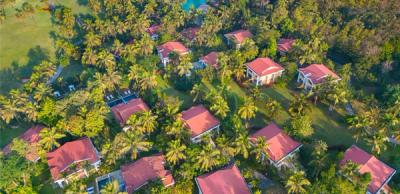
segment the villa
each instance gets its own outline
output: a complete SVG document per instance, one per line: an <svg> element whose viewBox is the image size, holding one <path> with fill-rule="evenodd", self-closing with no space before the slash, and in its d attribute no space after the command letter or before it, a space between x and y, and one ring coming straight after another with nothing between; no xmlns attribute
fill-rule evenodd
<svg viewBox="0 0 400 194"><path fill-rule="evenodd" d="M267 57L265 58L258 58L250 62L245 64L246 68L247 68L246 72L246 76L250 78L252 82L256 84L256 86L263 85L269 85L275 82L277 78L281 77L284 70L285 69L271 59Z"/></svg>
<svg viewBox="0 0 400 194"><path fill-rule="evenodd" d="M305 90L312 91L313 88L317 85L325 82L326 78L330 77L336 82L342 79L338 76L338 75L322 64L313 64L303 68L299 68L298 71L298 77L297 82L302 84L303 85Z"/></svg>
<svg viewBox="0 0 400 194"><path fill-rule="evenodd" d="M344 157L340 164L343 165L350 161L354 163L360 165L358 170L360 174L370 173L371 177L371 181L367 188L367 194L390 193L390 189L387 185L396 172L396 170L390 167L376 158L376 157L371 155L360 148L354 145L344 152Z"/></svg>
<svg viewBox="0 0 400 194"><path fill-rule="evenodd" d="M172 173L164 168L165 160L164 156L161 153L150 156L141 158L135 162L121 166L121 172L122 178L125 183L125 187L128 193L132 193L148 183L150 181L155 181L153 180L161 179L162 184L166 187L174 185L175 183Z"/></svg>
<svg viewBox="0 0 400 194"><path fill-rule="evenodd" d="M92 169L98 170L101 163L100 159L100 155L94 146L89 138L81 138L81 139L65 143L65 144L53 151L46 154L46 156L51 175L55 183L56 183L62 188L72 180L78 179L89 176L88 171Z"/></svg>
<svg viewBox="0 0 400 194"><path fill-rule="evenodd" d="M281 53L279 54L284 54L290 51L295 41L295 39L285 38L283 38L279 40L277 45L278 47L278 51Z"/></svg>
<svg viewBox="0 0 400 194"><path fill-rule="evenodd" d="M267 145L268 143L268 148L267 152L269 156L268 159L275 167L279 168L284 165L287 166L291 165L287 162L289 158L293 158L296 153L303 145L294 140L289 136L283 132L283 130L278 127L275 123L270 123L270 124L251 135L250 139L251 143L255 141L257 137L261 137L265 138Z"/></svg>
<svg viewBox="0 0 400 194"><path fill-rule="evenodd" d="M244 43L246 39L249 39L253 37L252 33L250 31L246 30L239 30L232 32L224 35L227 40L228 44L234 44L236 49L239 49L243 43Z"/></svg>
<svg viewBox="0 0 400 194"><path fill-rule="evenodd" d="M170 61L169 55L173 52L177 53L180 57L181 56L188 54L190 51L189 49L184 46L181 42L169 41L171 42L167 42L157 47L157 51L161 61L165 68Z"/></svg>
<svg viewBox="0 0 400 194"><path fill-rule="evenodd" d="M216 69L218 69L218 53L216 52L210 52L210 53L206 55L201 57L197 64L198 64L196 68L198 69L202 69L206 67L207 66L211 66L215 68Z"/></svg>
<svg viewBox="0 0 400 194"><path fill-rule="evenodd" d="M198 106L194 106L187 110L182 112L182 117L181 117L185 124L188 129L190 130L191 134L191 141L195 143L197 143L201 141L201 137L214 131L215 129L218 133L220 125L220 121L211 114L204 106L200 105Z"/></svg>
<svg viewBox="0 0 400 194"><path fill-rule="evenodd" d="M130 99L127 103L122 103L115 106L111 108L115 118L122 128L123 127L124 132L125 131L129 129L129 127L125 125L130 116L138 112L143 111L149 111L149 109L145 102L140 98Z"/></svg>
<svg viewBox="0 0 400 194"><path fill-rule="evenodd" d="M37 145L40 138L39 134L42 129L45 128L44 126L40 125L36 125L30 128L18 137L19 138L24 141L28 144L28 148L27 153L25 156L26 159L32 162L37 162L40 158L38 152ZM10 143L4 147L2 151L3 151L4 155L6 155L10 154L12 150L11 151L12 146L12 142Z"/></svg>
<svg viewBox="0 0 400 194"><path fill-rule="evenodd" d="M153 25L151 26L145 31L151 36L152 40L157 40L159 38L159 34L158 33L160 29L161 26L159 25Z"/></svg>
<svg viewBox="0 0 400 194"><path fill-rule="evenodd" d="M249 194L251 193L240 171L236 165L233 164L228 166L217 171L202 175L195 178L196 183L199 190L198 194Z"/></svg>
<svg viewBox="0 0 400 194"><path fill-rule="evenodd" d="M196 37L197 34L200 29L199 27L192 27L184 29L181 33L182 37L183 37L189 41L189 42L193 42Z"/></svg>

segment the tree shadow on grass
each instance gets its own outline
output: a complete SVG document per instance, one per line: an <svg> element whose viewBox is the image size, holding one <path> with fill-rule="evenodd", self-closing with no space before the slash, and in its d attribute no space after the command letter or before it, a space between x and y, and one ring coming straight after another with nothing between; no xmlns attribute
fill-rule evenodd
<svg viewBox="0 0 400 194"><path fill-rule="evenodd" d="M10 67L2 70L0 70L0 94L4 94L9 92L10 90L18 87L22 84L22 80L25 78L29 78L32 72L33 67L38 64L42 61L45 60L49 60L49 51L37 45L29 50L27 55L28 57L28 62L25 64L19 64L18 62L14 61L12 63Z"/></svg>

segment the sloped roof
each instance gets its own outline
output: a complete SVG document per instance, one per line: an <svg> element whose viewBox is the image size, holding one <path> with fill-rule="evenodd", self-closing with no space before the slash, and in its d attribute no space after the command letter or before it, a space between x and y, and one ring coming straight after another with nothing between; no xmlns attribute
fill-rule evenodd
<svg viewBox="0 0 400 194"><path fill-rule="evenodd" d="M299 71L303 72L304 75L308 78L315 84L321 83L329 76L336 80L339 80L340 78L338 75L326 67L325 65L321 64L312 64L304 68L299 68Z"/></svg>
<svg viewBox="0 0 400 194"><path fill-rule="evenodd" d="M233 164L225 168L200 176L196 178L199 188L203 194L250 194L250 192L245 181L236 165Z"/></svg>
<svg viewBox="0 0 400 194"><path fill-rule="evenodd" d="M182 118L185 123L191 131L191 136L192 138L197 136L220 124L219 120L214 117L204 106L200 105L198 106L194 106L187 110L182 112Z"/></svg>
<svg viewBox="0 0 400 194"><path fill-rule="evenodd" d="M84 161L88 161L92 164L98 161L99 157L95 148L89 138L85 137L74 141L68 142L63 145L55 150L46 154L46 156L50 170L53 180L57 180L61 178L60 174L72 164L76 162Z"/></svg>
<svg viewBox="0 0 400 194"><path fill-rule="evenodd" d="M254 133L250 138L253 142L258 137L264 137L268 145L268 149L267 151L269 155L269 158L275 162L278 162L286 156L301 146L301 144L293 139L282 131L275 123L270 123L270 124Z"/></svg>
<svg viewBox="0 0 400 194"><path fill-rule="evenodd" d="M281 71L282 71L285 69L271 59L267 57L263 58L258 58L246 64L246 66L256 73L259 76L263 76Z"/></svg>
<svg viewBox="0 0 400 194"><path fill-rule="evenodd" d="M362 174L367 173L367 172L371 174L371 181L367 188L369 192L373 193L377 193L381 188L385 186L385 185L396 171L395 170L379 160L374 156L371 155L360 148L354 145L345 151L343 160L341 161L341 165L343 165L349 161L351 161L359 165L360 165L359 172Z"/></svg>
<svg viewBox="0 0 400 194"><path fill-rule="evenodd" d="M184 29L181 33L182 36L186 38L190 41L191 41L195 39L197 34L200 29L199 27L192 27Z"/></svg>
<svg viewBox="0 0 400 194"><path fill-rule="evenodd" d="M280 39L278 42L278 50L281 52L287 52L292 48L293 44L295 41L295 39L282 38L284 39Z"/></svg>
<svg viewBox="0 0 400 194"><path fill-rule="evenodd" d="M184 46L181 42L171 41L169 42L167 42L157 47L157 50L161 53L163 57L168 57L168 56L171 52L175 52L179 54L180 55L186 54L190 50Z"/></svg>
<svg viewBox="0 0 400 194"><path fill-rule="evenodd" d="M29 160L31 161L35 161L39 159L39 155L38 154L36 145L40 138L39 134L42 129L45 128L43 125L36 125L30 128L18 137L19 138L24 141L28 143L29 147L27 148L29 149L28 152L25 157ZM2 150L5 155L9 155L7 154L11 153L11 149L12 143L10 143L4 147L3 150Z"/></svg>
<svg viewBox="0 0 400 194"><path fill-rule="evenodd" d="M252 38L253 36L253 35L250 31L241 29L242 30L239 30L225 34L225 37L230 37L236 42L234 43L240 44L244 42L247 38Z"/></svg>
<svg viewBox="0 0 400 194"><path fill-rule="evenodd" d="M215 67L213 68L218 68L218 53L216 52L210 52L210 53L202 57L201 58L202 61L208 65Z"/></svg>
<svg viewBox="0 0 400 194"><path fill-rule="evenodd" d="M153 35L157 33L160 29L161 25L153 25L151 26L145 31L151 35Z"/></svg>
<svg viewBox="0 0 400 194"><path fill-rule="evenodd" d="M114 116L120 125L120 126L124 126L131 115L132 115L140 111L148 111L149 109L147 105L145 103L141 98L134 98L136 99L132 99L126 103L122 103L115 106L111 109L114 115Z"/></svg>
<svg viewBox="0 0 400 194"><path fill-rule="evenodd" d="M163 155L160 153L148 157L144 157L132 163L121 166L121 172L123 180L125 181L127 192L131 193L147 183L148 181L155 180L159 177L163 183L166 187L174 184L174 180L170 171L169 170L165 170L164 166L165 160Z"/></svg>

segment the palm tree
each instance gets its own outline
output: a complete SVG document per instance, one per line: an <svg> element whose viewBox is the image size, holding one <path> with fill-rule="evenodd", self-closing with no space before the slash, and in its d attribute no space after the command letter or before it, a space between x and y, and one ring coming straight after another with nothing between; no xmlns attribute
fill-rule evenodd
<svg viewBox="0 0 400 194"><path fill-rule="evenodd" d="M327 95L327 100L331 102L329 110L331 110L339 103L345 103L348 101L347 98L348 94L346 89L342 86L336 84L335 83L333 87L332 85L332 90Z"/></svg>
<svg viewBox="0 0 400 194"><path fill-rule="evenodd" d="M65 137L65 134L64 134L60 132L55 128L45 128L41 130L39 134L40 137L39 144L44 150L49 151L56 147L60 146L60 144L56 141L59 139Z"/></svg>
<svg viewBox="0 0 400 194"><path fill-rule="evenodd" d="M132 130L128 130L130 131L118 133L115 138L113 142L114 146L117 149L115 150L117 157L121 157L128 153L130 153L132 159L136 159L139 152L142 151L147 151L151 148L152 144L151 142L147 141L147 140L143 134L138 131Z"/></svg>
<svg viewBox="0 0 400 194"><path fill-rule="evenodd" d="M271 98L268 98L266 101L266 115L270 118L274 118L278 115L279 111L283 110L283 108L281 104L277 101Z"/></svg>
<svg viewBox="0 0 400 194"><path fill-rule="evenodd" d="M306 191L305 187L311 185L311 183L305 178L305 174L304 171L298 171L291 175L287 181L285 186L288 191L288 193L306 193Z"/></svg>
<svg viewBox="0 0 400 194"><path fill-rule="evenodd" d="M106 184L104 188L99 192L102 194L120 194L119 190L120 186L118 180L114 180Z"/></svg>
<svg viewBox="0 0 400 194"><path fill-rule="evenodd" d="M180 61L176 68L177 70L178 75L181 76L186 75L190 75L190 72L193 67L193 64L192 64L190 55L185 55L180 58Z"/></svg>
<svg viewBox="0 0 400 194"><path fill-rule="evenodd" d="M86 47L84 52L82 56L82 63L85 64L89 65L93 65L97 63L99 57L98 57L96 52L92 49L88 47Z"/></svg>
<svg viewBox="0 0 400 194"><path fill-rule="evenodd" d="M204 97L204 95L205 89L203 84L201 83L197 83L199 84L195 84L190 92L190 94L191 94L193 98L193 102L200 101L202 101Z"/></svg>
<svg viewBox="0 0 400 194"><path fill-rule="evenodd" d="M196 167L206 171L218 164L218 158L220 154L219 150L215 149L214 150L210 144L209 144L205 146L204 146L195 158L196 160Z"/></svg>
<svg viewBox="0 0 400 194"><path fill-rule="evenodd" d="M222 117L220 118L225 118L230 110L228 105L224 98L221 96L216 96L213 101L213 103L210 108L210 110L214 112L216 115Z"/></svg>
<svg viewBox="0 0 400 194"><path fill-rule="evenodd" d="M246 98L243 105L239 108L238 113L242 119L248 121L256 116L256 112L258 109L255 105L255 104L250 98ZM248 122L246 122L246 125L249 125L248 124ZM247 128L249 126L247 126L245 127Z"/></svg>
<svg viewBox="0 0 400 194"><path fill-rule="evenodd" d="M4 120L7 124L11 122L10 121L18 116L19 109L17 106L16 101L10 99L0 95L0 116L2 120Z"/></svg>
<svg viewBox="0 0 400 194"><path fill-rule="evenodd" d="M157 75L155 71L152 72L154 73L150 73L146 71L145 71L140 79L139 83L141 91L145 91L147 90L156 88L158 84L157 79Z"/></svg>
<svg viewBox="0 0 400 194"><path fill-rule="evenodd" d="M255 155L257 161L261 162L259 163L263 163L267 160L264 159L268 158L268 151L267 151L269 146L264 137L259 136L258 138L257 136L255 143L254 141L253 150L252 148L251 153Z"/></svg>
<svg viewBox="0 0 400 194"><path fill-rule="evenodd" d="M52 88L47 86L45 83L40 83L40 85L39 83L35 89L34 93L33 98L38 102L42 101L45 97L52 93Z"/></svg>
<svg viewBox="0 0 400 194"><path fill-rule="evenodd" d="M358 164L351 161L349 161L341 168L340 172L346 177L350 179L354 179L356 176L357 175L359 174L359 170L360 166Z"/></svg>
<svg viewBox="0 0 400 194"><path fill-rule="evenodd" d="M180 115L178 115L174 121L167 124L166 128L165 126L166 134L175 136L176 137L181 137L183 132L184 126L182 119L181 120Z"/></svg>
<svg viewBox="0 0 400 194"><path fill-rule="evenodd" d="M300 94L295 100L290 103L289 108L288 110L291 115L291 116L295 116L299 115L303 116L305 115L307 111L311 110L311 108L307 101L306 97L304 94Z"/></svg>
<svg viewBox="0 0 400 194"><path fill-rule="evenodd" d="M386 143L389 141L387 135L385 135L384 131L381 130L375 133L372 137L367 139L367 143L371 145L372 147L372 151L375 153L379 155L381 152L386 150L387 148L387 147Z"/></svg>
<svg viewBox="0 0 400 194"><path fill-rule="evenodd" d="M248 135L244 132L241 132L236 138L233 143L236 149L236 153L238 153L242 154L244 158L248 158L249 154L249 149L251 148L251 144L250 144Z"/></svg>
<svg viewBox="0 0 400 194"><path fill-rule="evenodd" d="M225 135L220 135L222 136L217 137L216 141L216 145L217 147L220 151L223 156L232 157L235 155L236 151L236 150L232 145L232 144L231 140L226 137Z"/></svg>
<svg viewBox="0 0 400 194"><path fill-rule="evenodd" d="M150 133L154 131L157 125L157 115L153 115L151 111L146 111L141 114L141 127L142 127L144 132Z"/></svg>
<svg viewBox="0 0 400 194"><path fill-rule="evenodd" d="M186 155L184 153L185 148L186 150L186 146L181 144L180 140L173 140L173 141L168 143L168 146L166 156L167 161L171 163L172 165L176 165L179 161L180 160L186 159Z"/></svg>
<svg viewBox="0 0 400 194"><path fill-rule="evenodd" d="M101 45L102 41L101 42L101 37L93 32L89 31L90 32L85 35L85 42L88 47L93 47Z"/></svg>
<svg viewBox="0 0 400 194"><path fill-rule="evenodd" d="M149 34L145 33L142 36L141 40L140 38L140 48L141 48L140 50L142 55L151 55L149 54L153 53L154 46L154 42L151 38Z"/></svg>
<svg viewBox="0 0 400 194"><path fill-rule="evenodd" d="M310 166L312 166L312 175L315 176L319 174L322 169L326 166L327 158L328 158L327 151L328 146L327 145L324 141L320 140L319 140L315 142L313 146L313 151L311 155L313 156L312 160L309 163Z"/></svg>

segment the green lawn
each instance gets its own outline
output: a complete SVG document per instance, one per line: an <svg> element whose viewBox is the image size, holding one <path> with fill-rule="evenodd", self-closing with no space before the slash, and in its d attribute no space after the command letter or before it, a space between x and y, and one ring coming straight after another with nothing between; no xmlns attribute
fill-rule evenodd
<svg viewBox="0 0 400 194"><path fill-rule="evenodd" d="M28 0L17 0L15 5L7 7L5 11L6 11L7 18L4 22L0 24L0 94L5 93L11 89L20 86L21 82L21 78L28 77L32 69L32 67L44 59L52 59L54 56L54 45L51 36L51 31L55 31L55 26L52 24L51 19L50 12L42 9L47 5L43 3L37 3L40 1L28 1L35 5L35 13L21 18L15 17L15 8L20 8L22 3ZM56 0L55 3L71 7L74 13L85 13L89 11L85 6L79 5L77 0Z"/></svg>

